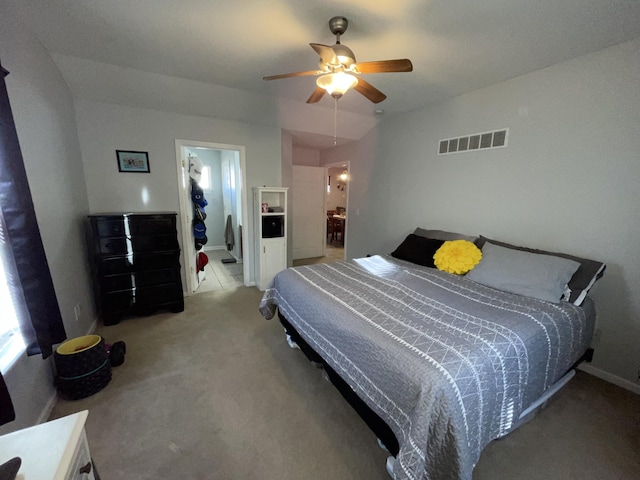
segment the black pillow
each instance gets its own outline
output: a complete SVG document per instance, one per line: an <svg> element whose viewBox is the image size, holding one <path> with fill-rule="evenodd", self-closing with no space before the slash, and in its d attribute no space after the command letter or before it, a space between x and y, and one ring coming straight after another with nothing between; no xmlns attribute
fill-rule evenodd
<svg viewBox="0 0 640 480"><path fill-rule="evenodd" d="M390 254L393 257L427 267L435 268L433 257L435 253L443 244L445 240L439 240L423 237L413 234L409 234L396 250Z"/></svg>

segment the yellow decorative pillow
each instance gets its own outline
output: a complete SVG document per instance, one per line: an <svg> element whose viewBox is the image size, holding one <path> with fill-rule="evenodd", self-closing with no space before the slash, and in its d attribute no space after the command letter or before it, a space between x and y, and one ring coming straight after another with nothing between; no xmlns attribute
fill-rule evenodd
<svg viewBox="0 0 640 480"><path fill-rule="evenodd" d="M473 243L467 240L454 240L447 241L434 253L434 263L437 268L446 272L456 274L465 274L476 266L480 261L482 257L482 251Z"/></svg>

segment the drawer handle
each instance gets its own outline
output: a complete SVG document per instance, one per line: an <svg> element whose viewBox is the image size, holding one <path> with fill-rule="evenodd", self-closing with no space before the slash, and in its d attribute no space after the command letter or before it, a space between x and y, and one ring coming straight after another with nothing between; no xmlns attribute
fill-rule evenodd
<svg viewBox="0 0 640 480"><path fill-rule="evenodd" d="M79 469L79 473L82 474L87 474L91 473L92 468L92 464L90 460L87 464Z"/></svg>

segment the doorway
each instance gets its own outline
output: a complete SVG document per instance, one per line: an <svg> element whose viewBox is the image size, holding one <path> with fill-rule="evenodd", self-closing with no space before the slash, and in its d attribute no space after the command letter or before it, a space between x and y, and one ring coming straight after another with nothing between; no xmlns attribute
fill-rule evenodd
<svg viewBox="0 0 640 480"><path fill-rule="evenodd" d="M348 235L348 221L347 217L349 188L349 162L342 162L324 165L327 169L327 191L325 208L329 217L336 216L334 224L338 231L332 237L327 236L327 247L342 249L341 253L344 259L344 248Z"/></svg>
<svg viewBox="0 0 640 480"><path fill-rule="evenodd" d="M178 175L178 185L180 201L180 223L183 242L182 257L186 280L185 289L187 295L208 291L234 288L241 285L249 285L252 257L248 244L250 221L247 215L245 152L244 146L240 146L187 140L175 140ZM204 200L195 201L192 197L192 177L197 170L197 184Z"/></svg>
<svg viewBox="0 0 640 480"><path fill-rule="evenodd" d="M325 184L326 194L322 207L323 219L327 227L323 229L323 237L321 242L324 246L324 252L322 256L309 258L298 258L293 260L293 266L297 266L321 263L330 263L344 260L348 224L346 212L348 205L349 167L349 162L330 163L322 167L326 170ZM333 218L334 215L341 218Z"/></svg>

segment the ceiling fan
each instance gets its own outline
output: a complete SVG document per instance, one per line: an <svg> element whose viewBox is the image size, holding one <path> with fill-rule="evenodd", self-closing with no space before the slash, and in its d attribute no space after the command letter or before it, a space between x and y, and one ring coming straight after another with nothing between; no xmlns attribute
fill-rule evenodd
<svg viewBox="0 0 640 480"><path fill-rule="evenodd" d="M372 102L377 104L385 99L386 95L362 78L361 74L397 72L410 72L414 69L409 59L402 59L375 61L357 63L354 52L348 47L340 43L340 37L347 30L348 22L346 18L341 16L337 16L330 19L329 26L331 33L336 35L336 43L332 46L315 43L309 44L320 57L318 70L288 73L263 77L264 81L303 76L320 75L316 81L317 87L308 99L306 103L316 103L327 93L336 99L341 97L351 87Z"/></svg>

